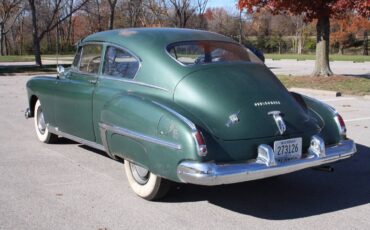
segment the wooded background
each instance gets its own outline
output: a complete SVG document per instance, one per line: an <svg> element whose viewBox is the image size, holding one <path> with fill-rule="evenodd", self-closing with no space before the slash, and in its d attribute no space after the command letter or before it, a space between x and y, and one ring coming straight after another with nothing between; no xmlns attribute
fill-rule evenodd
<svg viewBox="0 0 370 230"><path fill-rule="evenodd" d="M284 12L278 13L271 11L268 7L249 13L245 8L239 9L237 5L237 1L231 0L228 8L208 8L208 0L26 0L0 0L0 55L19 55L34 54L37 48L41 54L55 54L57 50L61 53L66 54L74 53L74 44L87 35L95 32L118 28L139 27L185 27L212 31L220 33L246 44L251 44L267 53L309 53L315 51L316 43L316 20L306 21L304 13L295 15ZM330 38L331 53L341 53L368 55L368 32L370 28L369 18L359 16L356 10L348 9L346 16L339 19L331 19Z"/></svg>

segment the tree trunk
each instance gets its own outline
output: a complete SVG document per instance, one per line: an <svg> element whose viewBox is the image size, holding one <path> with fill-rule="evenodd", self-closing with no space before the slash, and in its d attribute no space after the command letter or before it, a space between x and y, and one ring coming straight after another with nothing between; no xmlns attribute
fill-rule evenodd
<svg viewBox="0 0 370 230"><path fill-rule="evenodd" d="M41 67L42 66L41 55L40 44L40 40L38 32L37 20L36 13L35 4L34 0L29 0L29 3L31 11L32 17L33 37L33 41L35 60L36 65Z"/></svg>
<svg viewBox="0 0 370 230"><path fill-rule="evenodd" d="M339 48L338 55L343 55L344 53L344 45L343 44L339 44Z"/></svg>
<svg viewBox="0 0 370 230"><path fill-rule="evenodd" d="M368 33L365 29L364 34L363 49L363 55L367 56L369 55L368 52Z"/></svg>
<svg viewBox="0 0 370 230"><path fill-rule="evenodd" d="M243 28L242 13L242 9L240 9L239 14L239 44L242 44L243 40Z"/></svg>
<svg viewBox="0 0 370 230"><path fill-rule="evenodd" d="M110 9L109 25L109 30L112 30L114 28L114 24L115 10L115 6L111 6Z"/></svg>
<svg viewBox="0 0 370 230"><path fill-rule="evenodd" d="M51 33L49 32L46 33L47 47L47 52L45 53L50 53L52 49L52 42Z"/></svg>
<svg viewBox="0 0 370 230"><path fill-rule="evenodd" d="M298 40L297 44L298 42L297 47L297 54L302 54L302 47L303 49L302 42L302 34L299 34Z"/></svg>
<svg viewBox="0 0 370 230"><path fill-rule="evenodd" d="M70 42L74 39L71 39L73 22L73 18L72 16L68 19L67 34L67 39L66 37L65 46L66 44L67 48L70 48L72 46L72 42ZM70 2L70 6L69 11L71 12L73 10L73 6L74 0L71 0Z"/></svg>
<svg viewBox="0 0 370 230"><path fill-rule="evenodd" d="M23 32L24 20L23 17L21 21L20 34L20 50L19 54L22 55L23 55L23 51L24 39Z"/></svg>
<svg viewBox="0 0 370 230"><path fill-rule="evenodd" d="M5 33L4 38L5 50L5 54L8 55L10 55L10 45L9 40L6 34Z"/></svg>
<svg viewBox="0 0 370 230"><path fill-rule="evenodd" d="M0 55L2 56L6 55L4 53L4 25L2 22L0 25Z"/></svg>
<svg viewBox="0 0 370 230"><path fill-rule="evenodd" d="M330 68L329 59L330 26L329 16L323 16L318 19L316 27L317 36L316 49L316 54L315 69L313 73L314 76L329 76L333 75L333 74Z"/></svg>

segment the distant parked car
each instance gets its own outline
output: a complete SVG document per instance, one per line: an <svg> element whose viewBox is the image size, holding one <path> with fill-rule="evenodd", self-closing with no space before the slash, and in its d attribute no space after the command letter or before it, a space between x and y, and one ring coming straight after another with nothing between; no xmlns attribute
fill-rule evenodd
<svg viewBox="0 0 370 230"><path fill-rule="evenodd" d="M243 45L248 49L257 57L264 63L265 61L265 57L262 51L251 45L247 44Z"/></svg>
<svg viewBox="0 0 370 230"><path fill-rule="evenodd" d="M124 159L124 166L129 183L136 194L148 200L160 199L168 190L171 181L209 186L249 181L284 174L341 160L352 156L356 150L354 142L346 137L346 128L342 118L333 108L316 100L287 90L267 67L253 57L249 51L228 37L204 31L184 29L159 29L125 29L102 32L90 35L80 42L71 69L60 68L58 77L42 76L33 78L27 82L29 108L25 114L27 118L34 117L35 130L39 141L50 143L62 136L103 151L113 159Z"/></svg>

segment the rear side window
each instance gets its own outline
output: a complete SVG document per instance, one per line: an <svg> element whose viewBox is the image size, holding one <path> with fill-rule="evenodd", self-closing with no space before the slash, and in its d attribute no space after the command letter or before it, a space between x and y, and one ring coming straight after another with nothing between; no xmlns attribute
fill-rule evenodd
<svg viewBox="0 0 370 230"><path fill-rule="evenodd" d="M79 68L80 71L85 73L96 74L98 73L100 64L101 62L101 45L93 44L89 44L82 47L82 55Z"/></svg>
<svg viewBox="0 0 370 230"><path fill-rule="evenodd" d="M128 52L122 49L116 47L110 46L108 46L105 55L105 62L103 68L103 74L106 75L120 78L133 79L135 76L139 68L139 62L136 57L135 57Z"/></svg>
<svg viewBox="0 0 370 230"><path fill-rule="evenodd" d="M248 52L244 48L237 44L228 42L212 41L191 41L187 42L183 42L172 44L168 46L167 50L171 56L181 63L185 65L198 64L204 64L222 62L236 62L243 61L250 62L250 58Z"/></svg>

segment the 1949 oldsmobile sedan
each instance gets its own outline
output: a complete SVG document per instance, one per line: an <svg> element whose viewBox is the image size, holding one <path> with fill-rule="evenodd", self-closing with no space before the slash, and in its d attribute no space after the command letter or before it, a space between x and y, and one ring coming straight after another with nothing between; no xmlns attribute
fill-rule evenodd
<svg viewBox="0 0 370 230"><path fill-rule="evenodd" d="M91 35L79 42L72 66L65 70L60 67L58 77L41 76L32 78L27 84L29 108L26 112L26 118L34 117L35 128L38 139L46 143L51 143L61 136L104 151L113 159L123 159L129 183L136 194L148 200L160 199L168 191L171 181L209 186L242 182L275 176L322 165L348 158L356 152L355 143L346 137L346 128L342 118L332 107L309 97L288 91L270 70L247 49L225 36L205 31L182 29L148 29L125 29L102 32Z"/></svg>

